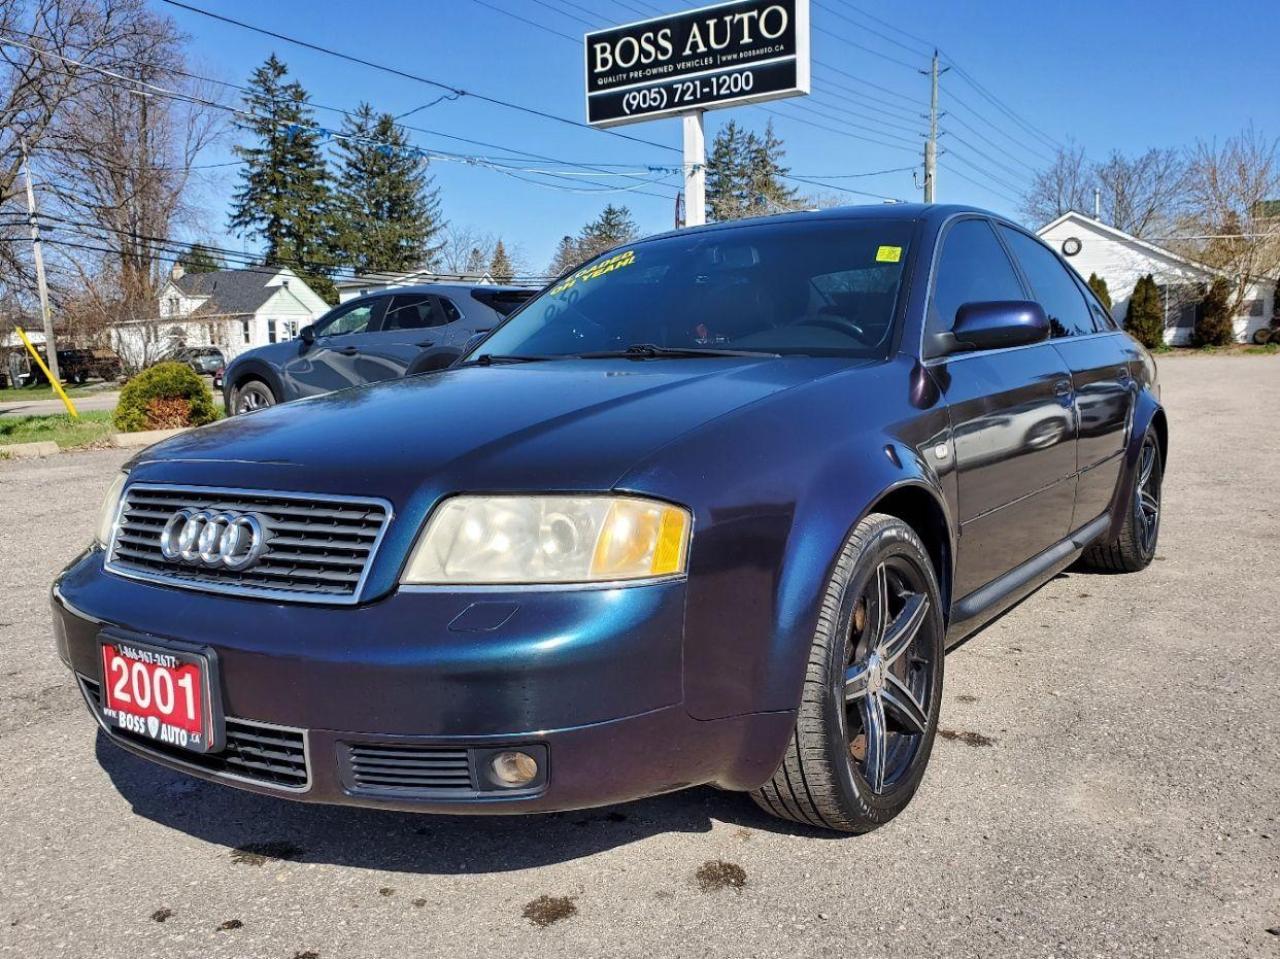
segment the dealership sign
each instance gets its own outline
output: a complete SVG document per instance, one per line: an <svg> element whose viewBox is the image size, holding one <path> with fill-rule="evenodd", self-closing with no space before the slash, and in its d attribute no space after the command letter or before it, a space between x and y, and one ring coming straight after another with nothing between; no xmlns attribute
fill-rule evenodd
<svg viewBox="0 0 1280 959"><path fill-rule="evenodd" d="M740 0L593 32L585 36L587 121L603 127L739 104L805 94L809 92L809 0Z"/></svg>

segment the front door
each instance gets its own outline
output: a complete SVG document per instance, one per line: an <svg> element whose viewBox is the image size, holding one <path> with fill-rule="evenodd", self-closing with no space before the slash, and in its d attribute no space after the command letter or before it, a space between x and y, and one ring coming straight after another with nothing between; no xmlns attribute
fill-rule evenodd
<svg viewBox="0 0 1280 959"><path fill-rule="evenodd" d="M960 526L954 595L960 599L1063 539L1069 531L1075 497L1076 440L1070 369L1049 342L1016 348L959 354L931 361L931 371L947 402L952 424L957 493L956 514ZM959 307L966 303L1028 299L1028 294L989 222L979 217L954 221L944 237L929 308L929 333L950 330Z"/></svg>
<svg viewBox="0 0 1280 959"><path fill-rule="evenodd" d="M1107 510L1118 482L1135 398L1130 365L1138 360L1138 350L1127 336L1115 329L1107 314L1070 269L1042 242L1018 230L1003 225L999 227L1035 296L1050 319L1054 346L1071 372L1078 432L1077 467L1080 473L1072 528L1077 530Z"/></svg>
<svg viewBox="0 0 1280 959"><path fill-rule="evenodd" d="M371 379L387 379L402 376L415 360L434 347L448 345L448 337L443 335L448 321L437 297L427 293L402 293L392 297L382 317L378 330L364 335L361 339L365 367Z"/></svg>
<svg viewBox="0 0 1280 959"><path fill-rule="evenodd" d="M302 340L296 340L298 353L283 364L283 374L289 385L300 396L317 395L368 382L366 365L363 359L361 344L368 330L375 329L388 297L364 297L336 307L314 324L315 340L309 344Z"/></svg>

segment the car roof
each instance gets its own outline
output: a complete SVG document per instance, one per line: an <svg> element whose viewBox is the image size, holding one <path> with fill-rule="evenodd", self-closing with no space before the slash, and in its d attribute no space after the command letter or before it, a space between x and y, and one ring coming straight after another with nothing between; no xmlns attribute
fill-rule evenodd
<svg viewBox="0 0 1280 959"><path fill-rule="evenodd" d="M354 299L377 296L423 293L433 293L438 295L449 294L464 296L474 292L501 293L512 293L516 292L535 293L540 288L528 286L484 284L428 283L399 286L370 291Z"/></svg>
<svg viewBox="0 0 1280 959"><path fill-rule="evenodd" d="M833 220L923 220L939 223L959 213L971 213L1003 220L1000 215L976 206L955 204L892 203L832 207L824 209L806 210L726 221L668 231L643 238L640 242L693 233L714 232L738 227Z"/></svg>

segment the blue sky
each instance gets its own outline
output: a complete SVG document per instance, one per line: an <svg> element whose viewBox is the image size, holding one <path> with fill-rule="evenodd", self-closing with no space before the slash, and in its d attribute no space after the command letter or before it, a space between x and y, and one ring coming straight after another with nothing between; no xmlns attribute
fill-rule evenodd
<svg viewBox="0 0 1280 959"><path fill-rule="evenodd" d="M937 199L975 203L1010 214L1031 170L1051 157L1054 144L1075 140L1095 156L1226 138L1251 123L1270 136L1280 135L1280 3L1270 0L1053 3L1004 0L887 4L873 0L812 0L813 58L826 66L814 67L812 97L708 113L707 136L730 118L760 130L770 118L786 144L792 172L880 196L915 200L921 195L907 166L918 168L928 93L926 41L957 66L941 80L942 136ZM468 90L580 121L583 116L582 31L691 6L678 0L382 0L356 5L331 1L256 3L192 0L196 6ZM457 224L502 236L535 272L544 269L560 236L575 232L609 201L628 205L644 233L670 228L678 179L645 169L680 162L680 120L667 118L616 129L654 144L636 143L463 97L423 108L404 121L432 132L410 131L413 142L428 149L497 157L538 171L564 168L453 140L446 135L642 175L650 183L617 177L548 182L540 173L509 175L461 162L432 163L446 216ZM319 104L350 109L362 100L397 114L428 104L441 94L431 87L304 49L152 0L189 34L195 72L240 84L274 50ZM225 205L235 180L232 172L212 171L202 199L210 211L204 238L239 249L247 243L225 234ZM336 129L339 118L323 111L317 121ZM226 159L224 147L204 158L206 164ZM875 198L844 194L849 203L878 202ZM836 195L839 191L802 185L804 191Z"/></svg>

